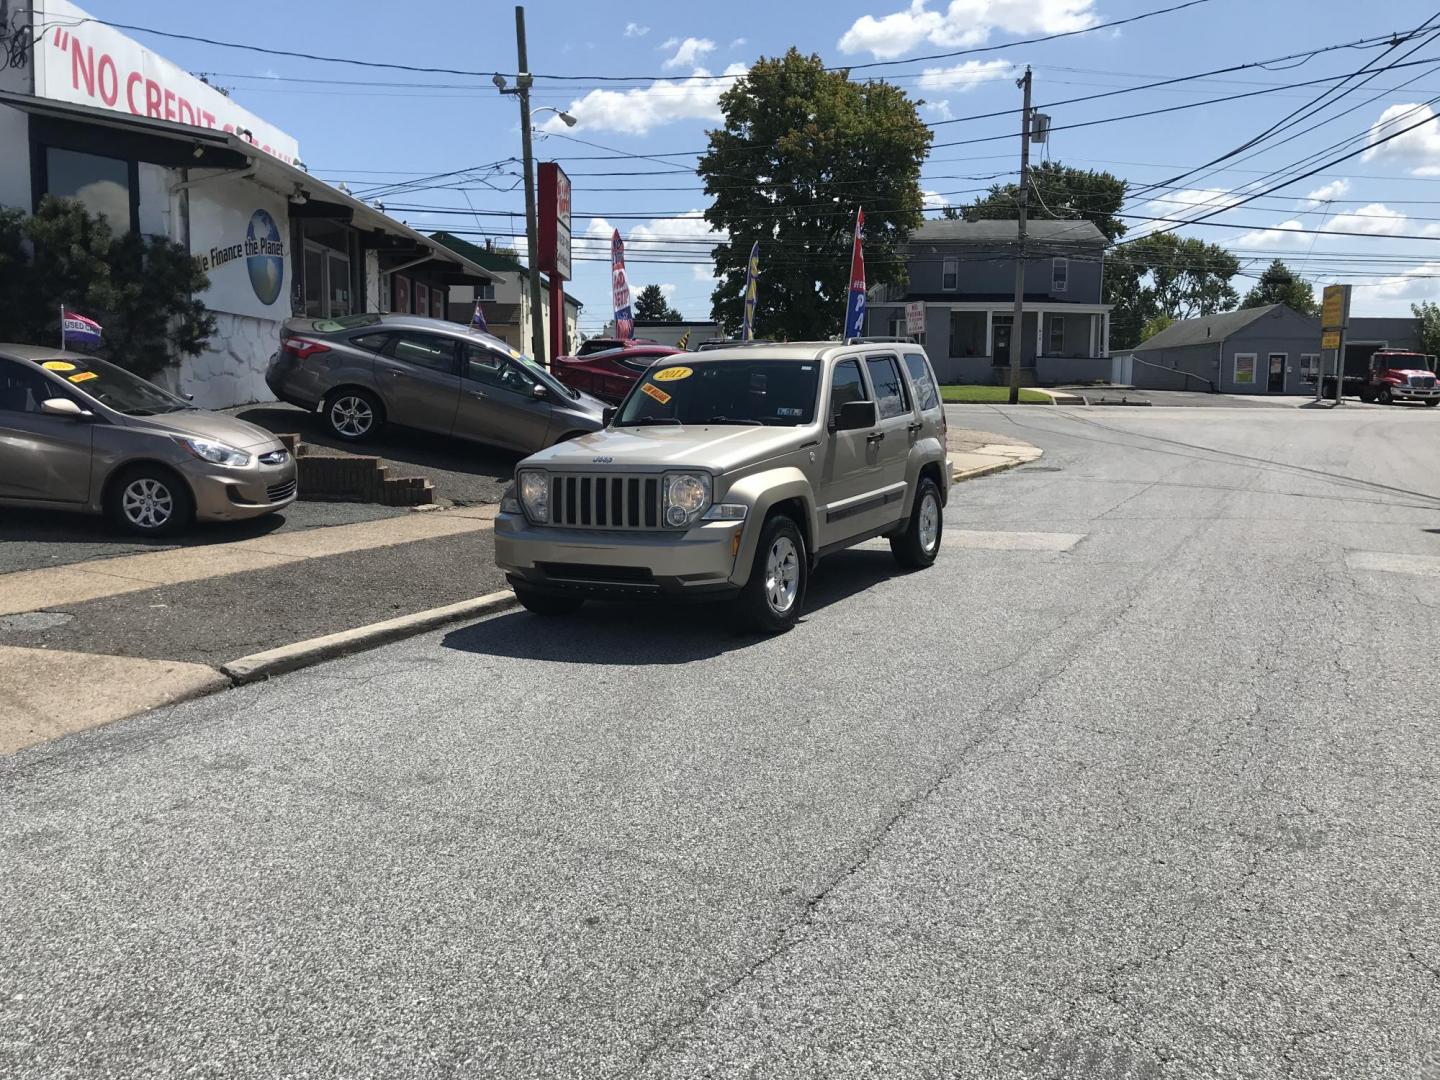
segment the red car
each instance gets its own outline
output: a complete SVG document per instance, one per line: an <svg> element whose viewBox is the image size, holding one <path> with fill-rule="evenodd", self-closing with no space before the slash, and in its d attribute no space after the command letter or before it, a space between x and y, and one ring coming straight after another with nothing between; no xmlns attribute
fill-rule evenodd
<svg viewBox="0 0 1440 1080"><path fill-rule="evenodd" d="M662 359L683 354L683 350L656 344L613 349L581 356L556 358L552 373L566 385L612 403L618 403L647 369Z"/></svg>
<svg viewBox="0 0 1440 1080"><path fill-rule="evenodd" d="M602 338L598 337L589 339L582 343L576 352L576 357L584 357L599 352L622 348L627 348L638 345L657 345L661 344L652 339L640 338Z"/></svg>

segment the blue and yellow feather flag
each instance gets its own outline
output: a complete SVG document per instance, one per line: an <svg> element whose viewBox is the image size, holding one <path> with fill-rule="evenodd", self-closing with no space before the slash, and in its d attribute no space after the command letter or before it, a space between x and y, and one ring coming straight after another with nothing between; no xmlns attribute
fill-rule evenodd
<svg viewBox="0 0 1440 1080"><path fill-rule="evenodd" d="M754 318L758 287L759 265L759 245L757 240L753 245L749 258L744 299L744 318L741 341L753 341Z"/></svg>

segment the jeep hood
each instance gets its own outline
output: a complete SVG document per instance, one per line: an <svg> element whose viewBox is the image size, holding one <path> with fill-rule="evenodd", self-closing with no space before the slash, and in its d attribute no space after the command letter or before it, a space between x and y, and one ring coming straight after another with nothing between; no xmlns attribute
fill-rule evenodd
<svg viewBox="0 0 1440 1080"><path fill-rule="evenodd" d="M808 429L795 427L677 426L656 425L606 429L551 446L526 459L522 464L558 470L598 471L658 471L681 468L698 468L721 474L786 453L815 437Z"/></svg>

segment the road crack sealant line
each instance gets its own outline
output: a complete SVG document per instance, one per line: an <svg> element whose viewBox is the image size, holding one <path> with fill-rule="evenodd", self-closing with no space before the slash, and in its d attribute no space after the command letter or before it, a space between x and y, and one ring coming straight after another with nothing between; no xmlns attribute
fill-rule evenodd
<svg viewBox="0 0 1440 1080"><path fill-rule="evenodd" d="M962 746L929 783L903 800L888 819L859 845L852 858L817 891L811 895L797 914L771 934L772 944L724 983L704 991L684 1014L657 1026L658 1034L639 1051L639 1066L647 1067L681 1040L712 1008L806 940L819 915L819 910L832 892L864 870L892 834L929 803L964 766L968 757L993 739L1007 725L1001 721L984 728ZM975 720L981 726L1003 714L1013 718L1046 692L1053 683L1068 673L1078 659L1125 619L1141 599L1153 579L1169 566L1167 562L1159 562L1136 580L1123 606L1100 619L1101 624L1089 633L1078 637L1053 668L1042 672L1031 686L990 704ZM1178 546L1189 547L1214 526L1208 522Z"/></svg>

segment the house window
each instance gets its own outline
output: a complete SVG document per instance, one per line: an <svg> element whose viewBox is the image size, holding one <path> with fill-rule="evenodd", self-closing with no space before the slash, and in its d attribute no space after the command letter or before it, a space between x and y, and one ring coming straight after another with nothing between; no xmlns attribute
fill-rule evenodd
<svg viewBox="0 0 1440 1080"><path fill-rule="evenodd" d="M1302 381L1314 383L1319 375L1319 354L1300 354L1300 368Z"/></svg>
<svg viewBox="0 0 1440 1080"><path fill-rule="evenodd" d="M115 234L129 233L132 225L132 193L129 162L123 160L49 146L46 151L46 190L53 196L75 199L93 214L104 216Z"/></svg>
<svg viewBox="0 0 1440 1080"><path fill-rule="evenodd" d="M1233 382L1237 385L1255 385L1257 358L1255 353L1237 353L1234 357L1234 367Z"/></svg>
<svg viewBox="0 0 1440 1080"><path fill-rule="evenodd" d="M1063 293L1068 291L1068 259L1062 257L1052 258L1052 293Z"/></svg>
<svg viewBox="0 0 1440 1080"><path fill-rule="evenodd" d="M474 298L483 301L493 301L495 298L495 290L494 283L488 281L474 287Z"/></svg>
<svg viewBox="0 0 1440 1080"><path fill-rule="evenodd" d="M942 261L942 291L956 291L958 287L958 259L948 258Z"/></svg>
<svg viewBox="0 0 1440 1080"><path fill-rule="evenodd" d="M1050 355L1058 356L1064 354L1065 336L1065 318L1061 316L1052 316L1050 324L1049 345L1048 351Z"/></svg>
<svg viewBox="0 0 1440 1080"><path fill-rule="evenodd" d="M950 339L949 356L954 357L982 357L987 355L987 326L986 313L982 311L952 311L950 317Z"/></svg>

